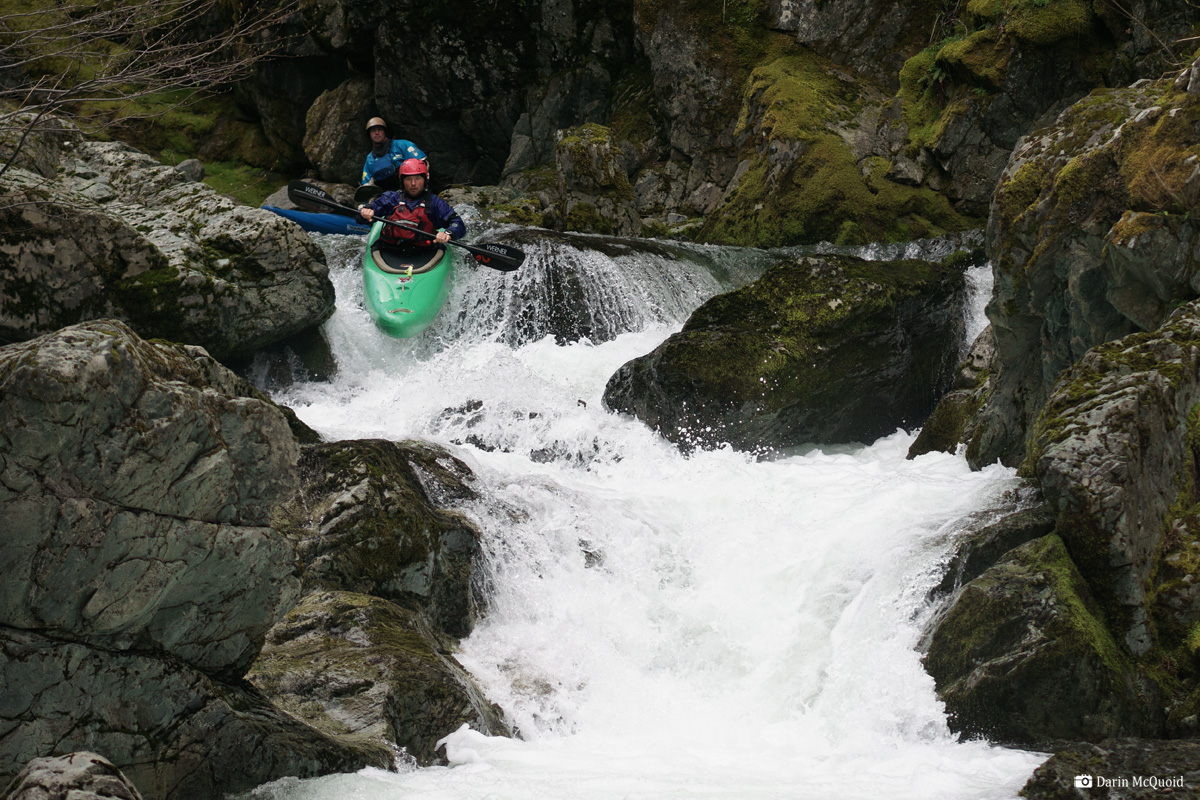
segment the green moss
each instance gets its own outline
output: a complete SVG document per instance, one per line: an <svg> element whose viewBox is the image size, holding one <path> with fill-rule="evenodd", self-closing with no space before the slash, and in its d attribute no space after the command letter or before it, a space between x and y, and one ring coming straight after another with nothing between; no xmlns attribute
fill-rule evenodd
<svg viewBox="0 0 1200 800"><path fill-rule="evenodd" d="M992 89L999 89L1004 82L1011 50L1001 42L1001 33L995 29L990 28L974 32L964 37L947 42L938 50L935 61L941 69L952 70L958 78L958 82L977 85Z"/></svg>
<svg viewBox="0 0 1200 800"><path fill-rule="evenodd" d="M1127 124L1119 155L1121 176L1129 190L1131 208L1140 211L1185 214L1194 211L1195 201L1190 199L1186 185L1195 168L1195 161L1200 155L1200 145L1194 133L1200 125L1200 107L1187 99L1183 93L1172 93L1162 99L1161 104L1165 110L1151 121Z"/></svg>
<svg viewBox="0 0 1200 800"><path fill-rule="evenodd" d="M701 240L749 246L779 246L825 241L900 241L978 227L981 222L958 213L943 196L926 187L914 187L896 183L885 177L891 163L879 157L860 164L843 140L834 133L825 131L808 133L801 155L787 168L773 168L768 154L756 154L725 205L711 215L699 232Z"/></svg>
<svg viewBox="0 0 1200 800"><path fill-rule="evenodd" d="M752 70L745 93L747 100L743 104L736 131L743 132L752 124L761 124L761 132L766 138L800 140L819 132L830 124L851 119L857 112L858 91L855 86L837 79L825 63L808 54L797 53L779 57Z"/></svg>
<svg viewBox="0 0 1200 800"><path fill-rule="evenodd" d="M1048 46L1065 40L1082 38L1091 34L1093 15L1090 2L1083 0L1053 0L1049 3L1042 0L1028 0L1015 3L1005 22L1006 30L1019 39L1041 46Z"/></svg>
<svg viewBox="0 0 1200 800"><path fill-rule="evenodd" d="M1112 160L1104 150L1091 150L1074 157L1063 166L1054 177L1052 189L1057 203L1062 206L1089 201L1106 174L1112 166Z"/></svg>
<svg viewBox="0 0 1200 800"><path fill-rule="evenodd" d="M221 193L248 205L256 207L262 205L266 198L279 187L279 177L274 173L240 163L224 161L224 162L206 162L203 182Z"/></svg>
<svg viewBox="0 0 1200 800"><path fill-rule="evenodd" d="M589 232L610 235L615 232L613 221L599 213L594 205L590 203L582 202L573 205L566 216L565 225L567 230Z"/></svg>
<svg viewBox="0 0 1200 800"><path fill-rule="evenodd" d="M1085 0L971 0L967 5L967 20L972 25L984 25L1002 28L1006 34L1038 46L1048 46L1067 39L1084 37L1090 35L1094 17L1090 1Z"/></svg>
<svg viewBox="0 0 1200 800"><path fill-rule="evenodd" d="M937 55L941 48L940 44L925 49L907 60L902 67L899 76L900 87L898 95L901 100L903 118L910 131L910 137L922 142L930 137L922 135L938 118L944 105L944 95L939 97L938 86L948 77L936 63Z"/></svg>

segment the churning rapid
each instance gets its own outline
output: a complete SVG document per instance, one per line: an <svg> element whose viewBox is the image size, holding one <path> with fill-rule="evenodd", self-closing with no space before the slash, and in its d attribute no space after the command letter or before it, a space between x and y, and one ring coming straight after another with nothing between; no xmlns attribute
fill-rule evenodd
<svg viewBox="0 0 1200 800"><path fill-rule="evenodd" d="M489 738L468 729L446 732L448 766L278 781L252 793L268 800L394 800L690 798L939 799L1014 798L1044 755L955 740L918 653L923 625L933 612L926 599L966 519L996 505L1017 486L1013 471L997 467L971 473L962 458L939 453L904 459L915 432L899 431L872 444L814 449L760 462L727 449L684 456L637 421L607 413L600 402L606 380L621 364L658 346L706 298L752 279L770 263L769 254L727 249L628 244L584 239L523 243L530 257L517 273L458 267L455 290L440 319L417 341L393 341L374 330L361 305L361 240L324 236L339 309L324 328L339 367L329 382L299 382L276 396L328 438L429 439L449 448L475 471L481 500L464 510L484 532L489 610L457 656L521 733L521 739ZM982 326L975 307L971 334Z"/></svg>

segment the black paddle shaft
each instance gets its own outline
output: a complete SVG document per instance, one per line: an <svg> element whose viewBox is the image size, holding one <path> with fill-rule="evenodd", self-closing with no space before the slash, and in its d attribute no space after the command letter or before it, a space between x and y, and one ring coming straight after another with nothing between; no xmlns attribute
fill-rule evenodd
<svg viewBox="0 0 1200 800"><path fill-rule="evenodd" d="M473 255L475 261L490 268L505 272L516 270L523 262L525 258L524 252L514 247L495 243L485 243L478 245L470 245L451 240L449 244L462 248ZM360 217L358 210L337 202L328 193L316 186L298 180L289 182L288 191L290 199L298 205L307 202L315 202L350 216ZM381 219L383 223L402 228L424 238L435 239L435 235L393 220Z"/></svg>

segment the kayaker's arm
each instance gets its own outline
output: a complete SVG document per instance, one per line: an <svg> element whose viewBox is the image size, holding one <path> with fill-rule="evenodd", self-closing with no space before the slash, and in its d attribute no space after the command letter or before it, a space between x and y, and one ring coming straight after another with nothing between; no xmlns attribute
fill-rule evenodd
<svg viewBox="0 0 1200 800"><path fill-rule="evenodd" d="M430 205L431 217L435 225L445 231L448 235L447 242L451 239L461 239L466 233L466 227L464 222L454 209L444 200L436 195L432 195Z"/></svg>
<svg viewBox="0 0 1200 800"><path fill-rule="evenodd" d="M388 191L372 200L369 204L359 206L358 210L359 216L369 223L373 221L374 216L378 216L382 219L387 219L397 207L399 203L399 196L394 192Z"/></svg>

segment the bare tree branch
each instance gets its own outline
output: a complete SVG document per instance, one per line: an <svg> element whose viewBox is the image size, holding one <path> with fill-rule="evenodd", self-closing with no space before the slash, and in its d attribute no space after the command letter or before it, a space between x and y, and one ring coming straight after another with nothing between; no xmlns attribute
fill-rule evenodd
<svg viewBox="0 0 1200 800"><path fill-rule="evenodd" d="M10 168L32 132L38 130L48 115L73 118L90 108L115 109L113 122L147 116L131 110L133 101L178 90L205 90L226 86L248 74L255 64L278 53L286 43L272 32L296 9L296 0L256 3L233 0L104 0L98 3L47 2L43 10L8 14L0 22L0 160L0 177Z"/></svg>

